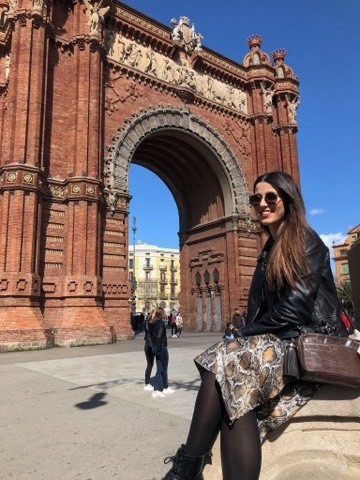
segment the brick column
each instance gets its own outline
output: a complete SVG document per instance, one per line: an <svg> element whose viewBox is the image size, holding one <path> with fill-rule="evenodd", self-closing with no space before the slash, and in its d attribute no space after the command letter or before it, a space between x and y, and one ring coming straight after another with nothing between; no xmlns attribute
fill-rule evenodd
<svg viewBox="0 0 360 480"><path fill-rule="evenodd" d="M6 98L2 118L4 129L0 149L1 166L0 171L0 243L1 247L0 280L0 329L1 333L0 350L6 350L16 348L39 348L47 346L47 334L44 321L39 306L39 297L41 290L41 283L39 275L39 242L40 234L39 223L44 182L39 167L40 150L41 146L42 107L45 92L44 64L47 50L46 27L42 13L46 11L46 6L34 7L31 3L23 2L22 8L11 12L13 28L11 46L11 60L6 72L6 91L1 92Z"/></svg>
<svg viewBox="0 0 360 480"><path fill-rule="evenodd" d="M118 198L117 197L111 202L109 194L105 196L108 209L102 219L102 232L101 236L102 240L102 277L103 303L104 313L114 338L119 339L130 338L134 337L134 333L131 327L129 301L131 294L131 286L127 275L128 269L128 203L130 199L129 195L124 194Z"/></svg>
<svg viewBox="0 0 360 480"><path fill-rule="evenodd" d="M56 326L55 345L73 345L111 342L113 338L102 308L101 249L101 216L106 213L100 198L102 194L102 186L100 179L102 144L103 70L102 48L98 39L77 34L73 62L76 81L74 84L73 103L75 112L73 136L73 155L66 160L69 174L67 182L68 186L67 209L67 227L65 233L65 258L63 276L63 301L60 308L61 320ZM88 194L93 183L94 196Z"/></svg>

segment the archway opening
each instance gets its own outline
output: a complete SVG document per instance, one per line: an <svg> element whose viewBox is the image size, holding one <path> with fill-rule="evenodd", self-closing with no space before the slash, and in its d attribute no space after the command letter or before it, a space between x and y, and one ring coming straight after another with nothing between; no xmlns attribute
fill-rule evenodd
<svg viewBox="0 0 360 480"><path fill-rule="evenodd" d="M179 302L185 327L219 331L222 320L230 315L231 305L238 303L239 294L237 290L236 281L240 274L236 259L239 253L238 234L239 218L247 214L247 187L239 159L217 131L186 108L178 109L168 106L158 106L142 112L132 117L124 128L120 128L109 151L109 156L105 161L104 174L110 189L132 195L128 187L130 165L134 164L148 169L162 180L173 195L179 215L179 242L181 281L181 289L179 293ZM126 227L131 232L131 216ZM151 184L147 190L151 191Z"/></svg>
<svg viewBox="0 0 360 480"><path fill-rule="evenodd" d="M217 269L219 262L224 263L224 253L220 254L221 259L214 260L214 265L205 264L198 268L191 265L201 252L209 252L213 259L219 255L219 246L222 253L226 250L225 226L226 211L231 212L232 202L229 181L218 157L203 141L189 132L185 132L179 129L167 128L148 134L138 145L134 152L129 169L129 194L141 196L141 203L147 206L144 221L146 225L140 227L140 218L136 211L139 200L133 199L134 207L130 201L129 238L130 247L129 254L131 279L136 288L133 292L134 297L133 314L146 313L155 306L164 306L169 313L172 309L184 309L190 322L202 329L202 309L199 302L204 298L207 319L205 328L212 329L213 319L216 310L216 328L220 327L221 308L220 283L224 284L226 268ZM165 231L172 227L167 220L170 216L179 218L178 257L164 243L165 238L169 238ZM204 278L198 287L195 278L196 273ZM210 281L204 277L205 270L212 272ZM138 241L132 237L135 227ZM216 269L216 285L213 278ZM147 240L140 239L144 234ZM153 229L159 230L155 235ZM150 238L155 240L148 242Z"/></svg>
<svg viewBox="0 0 360 480"><path fill-rule="evenodd" d="M179 221L180 247L187 240L189 231L195 227L211 222L225 216L225 197L231 202L228 180L213 152L200 140L188 132L167 128L148 135L144 141L140 143L133 156L132 163L142 166L159 176L172 193L179 211Z"/></svg>
<svg viewBox="0 0 360 480"><path fill-rule="evenodd" d="M162 180L148 169L132 163L129 169L129 191L132 197L129 212L129 275L132 291L132 326L135 331L141 330L144 318L152 309L159 306L163 307L168 315L174 310L178 312L179 306L178 296L180 289L179 241L178 236L179 224L177 207L171 192Z"/></svg>

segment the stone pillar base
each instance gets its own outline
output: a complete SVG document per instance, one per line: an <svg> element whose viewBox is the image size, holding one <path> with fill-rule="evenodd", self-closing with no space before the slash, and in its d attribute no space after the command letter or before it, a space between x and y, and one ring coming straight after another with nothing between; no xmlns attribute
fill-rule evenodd
<svg viewBox="0 0 360 480"><path fill-rule="evenodd" d="M54 335L54 345L62 347L69 347L86 345L105 344L113 343L113 340L111 332L109 328L83 328L79 329L73 328L61 328L55 330Z"/></svg>
<svg viewBox="0 0 360 480"><path fill-rule="evenodd" d="M288 424L271 434L264 444L262 450L263 459L260 480L307 480L314 478L325 480L355 480L360 478L360 422L360 390L356 389L325 385L315 395L312 400L299 411ZM219 449L220 443L218 437L213 450L213 464L206 467L204 471L204 480L222 480L220 453Z"/></svg>
<svg viewBox="0 0 360 480"><path fill-rule="evenodd" d="M0 307L0 352L20 350L31 350L48 348L52 346L52 337L51 332L47 329L42 315L38 306L31 306L27 305L21 306L15 306L11 305L11 307Z"/></svg>
<svg viewBox="0 0 360 480"><path fill-rule="evenodd" d="M113 343L113 335L104 317L101 307L95 306L70 306L61 308L61 313L62 317L59 323L53 327L54 337L54 345L64 347L85 345L104 344Z"/></svg>
<svg viewBox="0 0 360 480"><path fill-rule="evenodd" d="M114 342L123 340L132 339L134 338L135 334L131 326L129 308L114 307L106 307L104 310L104 314L110 327L110 329L113 335L113 340Z"/></svg>

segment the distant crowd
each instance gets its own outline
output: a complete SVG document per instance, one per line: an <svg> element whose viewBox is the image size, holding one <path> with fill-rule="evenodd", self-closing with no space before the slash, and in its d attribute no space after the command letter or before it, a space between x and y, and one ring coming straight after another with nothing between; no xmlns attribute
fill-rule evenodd
<svg viewBox="0 0 360 480"><path fill-rule="evenodd" d="M167 316L165 323L171 330L171 335L173 338L180 337L182 333L183 325L183 320L181 315L179 311L172 309ZM138 334L144 332L145 321L148 319L149 313L145 313L141 312L142 313L132 313L130 319L131 326L135 334Z"/></svg>

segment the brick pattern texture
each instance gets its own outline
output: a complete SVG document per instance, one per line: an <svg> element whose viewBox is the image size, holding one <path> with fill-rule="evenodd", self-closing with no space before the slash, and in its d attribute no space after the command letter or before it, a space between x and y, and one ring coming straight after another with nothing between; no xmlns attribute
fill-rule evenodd
<svg viewBox="0 0 360 480"><path fill-rule="evenodd" d="M129 300L131 292L128 276L128 216L131 193L128 189L128 174L130 161L142 165L157 173L171 189L179 209L179 234L181 277L180 306L186 329L221 330L235 307L245 308L251 276L264 239L258 224L250 218L246 199L254 179L266 170L285 170L299 179L296 139L297 124L289 115L286 99L298 97L298 82L291 69L283 63L285 53L277 52L272 63L269 56L260 50L261 38L249 38L250 51L240 65L204 48L200 51L190 50L172 39L170 28L118 3L106 15L106 30L90 31L84 4L76 0L69 9L68 2L37 2L22 0L9 13L10 23L0 30L0 351L111 342L132 337ZM156 53L158 63L166 61L178 66L177 72L196 72L196 82L173 80L131 59L130 44L144 57L146 47ZM246 97L246 109L224 102L224 94L208 95L213 82L225 89L235 88ZM127 58L114 58L115 43L109 43L112 38L127 45ZM271 107L264 104L263 85L274 90ZM158 203L150 184L147 192L150 203ZM208 86L207 94L200 89L200 80Z"/></svg>

